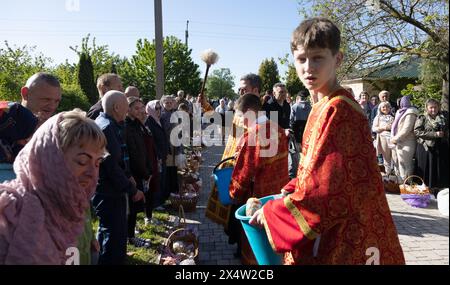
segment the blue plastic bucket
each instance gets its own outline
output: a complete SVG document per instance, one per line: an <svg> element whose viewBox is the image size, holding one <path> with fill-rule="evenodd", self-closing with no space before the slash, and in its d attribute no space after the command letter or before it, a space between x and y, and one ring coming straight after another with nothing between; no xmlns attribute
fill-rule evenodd
<svg viewBox="0 0 450 285"><path fill-rule="evenodd" d="M0 163L0 183L11 180L15 179L16 177L13 167L13 164Z"/></svg>
<svg viewBox="0 0 450 285"><path fill-rule="evenodd" d="M229 187L231 180L233 169L232 167L226 167L228 168L218 169L214 170L213 174L217 190L218 190L218 194L219 200L222 205L228 205L232 204L232 200L229 194Z"/></svg>
<svg viewBox="0 0 450 285"><path fill-rule="evenodd" d="M246 205L242 205L235 213L235 217L241 221L244 230L246 234L247 238L259 265L282 265L282 255L278 254L274 252L270 244L266 233L264 228L260 228L253 226L248 223L251 217L245 216ZM280 194L276 194L278 195L273 195L264 197L260 199L263 206L267 201L281 198L284 197Z"/></svg>

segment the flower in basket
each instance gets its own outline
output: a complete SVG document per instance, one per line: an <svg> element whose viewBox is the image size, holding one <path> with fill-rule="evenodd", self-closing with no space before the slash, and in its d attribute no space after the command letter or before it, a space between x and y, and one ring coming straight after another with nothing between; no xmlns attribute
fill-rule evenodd
<svg viewBox="0 0 450 285"><path fill-rule="evenodd" d="M406 182L408 179L413 177L412 175L406 179L404 183L400 189L402 199L408 204L413 207L423 208L427 207L431 198L430 192L428 188L420 177L414 176L419 178L423 182L420 185L413 183L409 186Z"/></svg>
<svg viewBox="0 0 450 285"><path fill-rule="evenodd" d="M183 197L188 198L196 198L194 197L198 196L198 194L194 192L185 192L184 194L183 192Z"/></svg>

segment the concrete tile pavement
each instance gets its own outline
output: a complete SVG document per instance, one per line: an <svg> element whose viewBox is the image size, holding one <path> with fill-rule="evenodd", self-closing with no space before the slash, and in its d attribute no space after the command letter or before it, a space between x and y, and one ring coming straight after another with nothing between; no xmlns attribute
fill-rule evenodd
<svg viewBox="0 0 450 285"><path fill-rule="evenodd" d="M388 201L394 222L395 222L407 264L432 265L449 265L449 218L441 215L437 208L437 201L433 198L427 208L414 208L405 203L399 195L391 194L387 194Z"/></svg>
<svg viewBox="0 0 450 285"><path fill-rule="evenodd" d="M187 223L198 225L199 242L199 265L240 265L241 263L239 259L234 258L233 253L236 252L236 244L232 245L228 244L228 236L225 234L222 226L215 223L208 219L205 215L206 207L208 198L211 188L212 181L211 176L213 169L218 162L220 162L224 147L222 146L211 146L203 149L202 154L203 161L200 168L200 176L202 180L202 188L200 198L195 212L185 213L187 221Z"/></svg>

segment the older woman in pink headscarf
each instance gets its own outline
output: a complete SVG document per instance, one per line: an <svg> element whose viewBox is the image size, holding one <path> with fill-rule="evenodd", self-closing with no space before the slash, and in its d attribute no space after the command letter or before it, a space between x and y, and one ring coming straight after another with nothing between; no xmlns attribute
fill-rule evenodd
<svg viewBox="0 0 450 285"><path fill-rule="evenodd" d="M66 264L68 259L74 254L68 248L77 246L78 238L84 229L86 213L90 199L94 193L98 177L99 165L105 154L106 139L101 131L93 121L85 117L83 112L76 110L55 115L40 127L17 157L14 163L14 170L17 175L17 179L0 184L0 264Z"/></svg>

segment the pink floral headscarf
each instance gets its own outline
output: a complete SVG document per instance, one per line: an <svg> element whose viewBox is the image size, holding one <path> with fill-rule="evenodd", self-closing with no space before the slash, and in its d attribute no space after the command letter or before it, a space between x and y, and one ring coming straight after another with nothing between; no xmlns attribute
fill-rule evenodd
<svg viewBox="0 0 450 285"><path fill-rule="evenodd" d="M57 136L59 129L58 123L62 120L61 114L57 114L45 122L36 132L17 157L14 163L14 170L17 175L17 179L0 184L0 264L63 264L71 256L66 256L66 250L70 247L77 247L78 238L84 229L85 215L96 186L94 182L85 192L80 186L66 164Z"/></svg>

